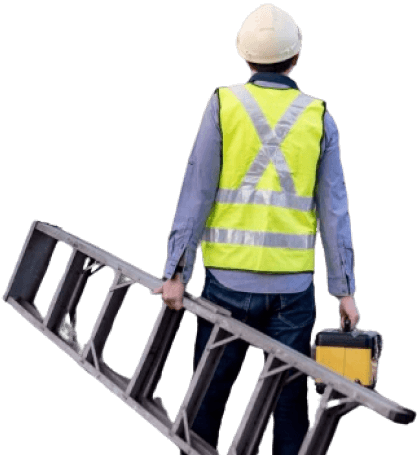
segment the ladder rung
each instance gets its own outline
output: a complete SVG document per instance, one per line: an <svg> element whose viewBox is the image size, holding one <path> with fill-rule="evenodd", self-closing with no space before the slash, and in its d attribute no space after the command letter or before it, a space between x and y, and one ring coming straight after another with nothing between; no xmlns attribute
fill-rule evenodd
<svg viewBox="0 0 418 455"><path fill-rule="evenodd" d="M217 325L214 325L205 349L195 371L175 422L172 429L172 433L180 436L184 435L181 429L184 421L184 415L187 416L188 425L192 426L194 420L221 357L225 348L225 344L221 343L215 348L212 347L220 341L226 340L231 338L231 334Z"/></svg>
<svg viewBox="0 0 418 455"><path fill-rule="evenodd" d="M91 363L94 361L94 355L91 348L94 345L97 359L101 359L105 344L111 331L116 317L119 311L128 290L129 286L114 289L114 283L118 282L121 273L116 273L114 279L113 283L100 312L93 329L90 340L87 344L83 354L84 358Z"/></svg>
<svg viewBox="0 0 418 455"><path fill-rule="evenodd" d="M76 290L76 286L82 275L84 262L87 256L77 250L73 250L65 272L55 293L47 314L44 321L44 325L53 332L56 331L68 311L72 296Z"/></svg>
<svg viewBox="0 0 418 455"><path fill-rule="evenodd" d="M279 366L282 362L271 354L267 358L262 372L249 402L243 418L240 424L233 441L228 455L254 455L256 451L268 422L269 417L274 409L289 373L287 364ZM271 371L277 374L267 375L266 373Z"/></svg>
<svg viewBox="0 0 418 455"><path fill-rule="evenodd" d="M327 405L330 398L332 398L332 389L329 385L325 391L316 415L315 422L305 437L298 455L325 455L329 447L335 433L338 424L341 417L357 407L359 403L352 402L350 403L346 402L342 404L328 408Z"/></svg>
<svg viewBox="0 0 418 455"><path fill-rule="evenodd" d="M27 237L11 279L4 297L5 300L11 297L19 301L24 301L33 304L41 283L44 277L57 243L57 239L51 237L41 232L36 229L36 223L33 223Z"/></svg>
<svg viewBox="0 0 418 455"><path fill-rule="evenodd" d="M164 366L172 345L174 339L184 314L184 310L176 311L172 310L163 303L162 307L142 355L138 365L127 389L127 393L135 399L139 400L143 397L150 398L157 387Z"/></svg>

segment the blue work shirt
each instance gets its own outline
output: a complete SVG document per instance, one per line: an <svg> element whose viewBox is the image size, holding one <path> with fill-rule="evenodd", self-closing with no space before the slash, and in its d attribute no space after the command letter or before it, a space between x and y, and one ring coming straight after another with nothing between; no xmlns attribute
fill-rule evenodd
<svg viewBox="0 0 418 455"><path fill-rule="evenodd" d="M170 279L174 275L177 265L183 265L183 281L186 285L191 277L196 256L196 251L201 239L210 210L215 200L221 168L222 138L219 121L219 99L215 92L208 103L189 159L168 243L168 258L165 266L164 277ZM326 260L329 293L335 296L353 295L355 290L354 273L354 255L352 246L350 221L345 183L340 158L338 130L333 119L326 109L324 117L324 133L319 161L315 199L319 227ZM211 272L220 283L229 288L240 291L255 293L291 293L304 291L311 284L313 277L313 272L291 273L267 273L209 268ZM253 74L249 81L260 86L287 89L288 87L297 88L296 83L287 76L274 73L260 73Z"/></svg>

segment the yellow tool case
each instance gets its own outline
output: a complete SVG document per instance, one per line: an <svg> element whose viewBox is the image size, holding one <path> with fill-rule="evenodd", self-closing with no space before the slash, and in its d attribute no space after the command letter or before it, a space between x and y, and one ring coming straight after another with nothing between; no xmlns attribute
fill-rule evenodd
<svg viewBox="0 0 418 455"><path fill-rule="evenodd" d="M378 332L370 331L350 330L350 324L348 319L346 321L344 329L329 329L319 332L316 336L314 348L314 358L317 362L349 379L359 383L369 388L374 388L377 380L377 365L382 349L382 337ZM318 393L323 393L325 387L320 378L315 379L316 389Z"/></svg>

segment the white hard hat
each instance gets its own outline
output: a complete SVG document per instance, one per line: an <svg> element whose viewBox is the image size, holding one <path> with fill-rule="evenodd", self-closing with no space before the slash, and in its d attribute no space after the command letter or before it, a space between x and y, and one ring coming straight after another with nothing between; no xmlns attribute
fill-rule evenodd
<svg viewBox="0 0 418 455"><path fill-rule="evenodd" d="M301 34L298 27L290 15L272 4L264 4L249 15L245 20L237 36L237 48L240 55L247 61L262 64L266 64L277 63L289 59L298 53L301 47Z"/></svg>

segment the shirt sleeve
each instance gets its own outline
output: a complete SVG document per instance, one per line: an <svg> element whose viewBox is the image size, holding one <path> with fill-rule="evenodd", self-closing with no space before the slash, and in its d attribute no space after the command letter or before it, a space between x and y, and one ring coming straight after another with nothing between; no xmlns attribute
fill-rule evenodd
<svg viewBox="0 0 418 455"><path fill-rule="evenodd" d="M328 288L331 295L338 296L353 295L355 290L354 269L354 255L351 234L351 229L346 188L340 159L339 136L336 125L330 114L326 112L324 118L324 127L325 131L318 172L316 203L320 233L325 255L328 279Z"/></svg>
<svg viewBox="0 0 418 455"><path fill-rule="evenodd" d="M196 256L196 251L201 239L207 218L214 202L218 186L221 162L221 134L219 124L219 106L218 97L215 91L210 99L204 113L201 123L187 166L172 227L168 241L168 254L164 272L164 278L171 279L181 259L183 266L183 283L187 284L191 277Z"/></svg>

